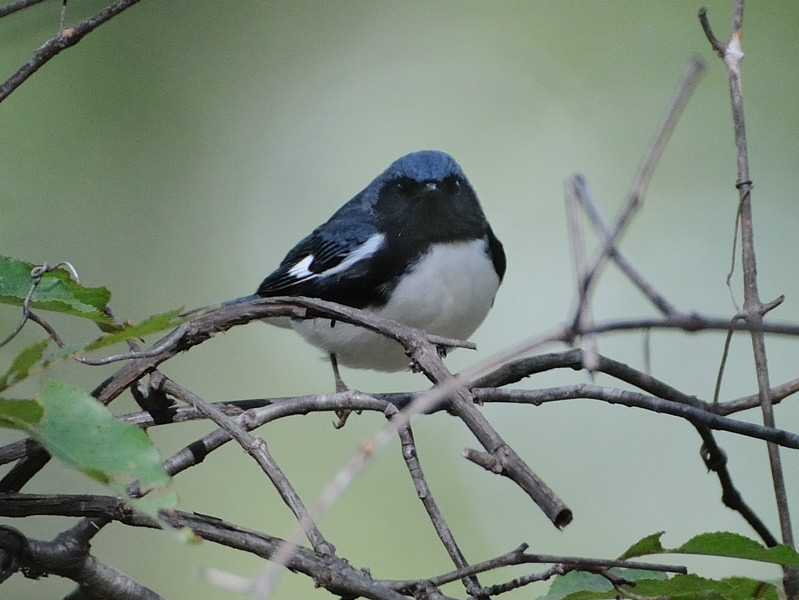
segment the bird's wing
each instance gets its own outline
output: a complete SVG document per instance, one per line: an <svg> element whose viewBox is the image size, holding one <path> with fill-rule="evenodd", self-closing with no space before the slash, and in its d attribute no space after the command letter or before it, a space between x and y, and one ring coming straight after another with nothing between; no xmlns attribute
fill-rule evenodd
<svg viewBox="0 0 799 600"><path fill-rule="evenodd" d="M327 221L298 243L286 256L276 270L264 279L257 291L258 296L293 295L304 295L326 298L325 289L346 280L350 286L360 277L368 273L368 261L384 244L384 237L377 229L372 219L365 215L361 207L350 202Z"/></svg>

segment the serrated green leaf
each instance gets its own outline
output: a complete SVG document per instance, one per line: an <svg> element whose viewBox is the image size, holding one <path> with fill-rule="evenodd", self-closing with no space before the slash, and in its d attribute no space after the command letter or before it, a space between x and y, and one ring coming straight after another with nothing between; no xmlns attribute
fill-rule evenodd
<svg viewBox="0 0 799 600"><path fill-rule="evenodd" d="M0 398L0 427L26 430L30 427L37 425L40 421L44 413L40 404L34 400L26 399L8 399Z"/></svg>
<svg viewBox="0 0 799 600"><path fill-rule="evenodd" d="M130 339L142 337L149 334L174 328L185 320L179 316L183 309L176 309L168 312L151 316L144 321L136 325L130 324L125 324L122 329L101 337L87 345L83 351L88 351L95 350L116 343Z"/></svg>
<svg viewBox="0 0 799 600"><path fill-rule="evenodd" d="M740 597L749 599L779 600L780 596L776 586L767 582L740 577L724 578L722 581L739 590Z"/></svg>
<svg viewBox="0 0 799 600"><path fill-rule="evenodd" d="M782 545L771 548L767 548L755 541L740 534L728 532L719 532L705 533L698 535L676 548L664 548L659 541L664 532L658 532L642 539L627 550L619 559L625 559L652 554L690 554L743 559L789 566L799 567L799 554L792 548Z"/></svg>
<svg viewBox="0 0 799 600"><path fill-rule="evenodd" d="M40 360L49 342L49 339L44 339L29 346L17 355L6 373L0 379L0 391L4 390L15 383L25 378L28 374L32 366Z"/></svg>
<svg viewBox="0 0 799 600"><path fill-rule="evenodd" d="M637 581L632 589L636 595L648 597L667 597L679 600L749 600L755 598L762 598L766 600L777 600L777 591L773 585L760 581L744 578L734 578L718 580L707 579L694 575L677 575L665 580L645 580Z"/></svg>
<svg viewBox="0 0 799 600"><path fill-rule="evenodd" d="M664 550L660 542L660 539L665 532L661 531L650 535L643 538L634 544L619 557L620 560L625 560L630 558L652 554L656 554L664 552Z"/></svg>
<svg viewBox="0 0 799 600"><path fill-rule="evenodd" d="M112 296L106 287L84 287L73 281L69 273L63 269L56 269L43 275L31 299L30 306L34 308L48 310L85 318L104 324L112 324L111 319L105 314L104 309ZM21 260L0 256L0 303L22 306L32 284L30 274L35 265Z"/></svg>
<svg viewBox="0 0 799 600"><path fill-rule="evenodd" d="M589 590L577 591L563 597L562 600L599 600L616 599L619 595L617 591L608 583L609 590ZM602 578L598 575L593 575L598 578Z"/></svg>
<svg viewBox="0 0 799 600"><path fill-rule="evenodd" d="M553 579L548 592L546 596L539 597L538 600L561 600L573 594L585 592L599 592L601 597L606 598L613 597L617 594L607 579L597 574L580 571L571 571L571 572L558 576Z"/></svg>
<svg viewBox="0 0 799 600"><path fill-rule="evenodd" d="M591 600L616 597L617 593L607 578L595 573L580 571L572 571L564 575L555 577L546 596L541 596L538 600ZM643 579L658 578L665 579L665 573L638 569L616 568L610 568L609 572L628 581L635 581Z"/></svg>
<svg viewBox="0 0 799 600"><path fill-rule="evenodd" d="M572 592L572 593L562 597L560 600L606 600L609 598L618 598L619 594L613 586L605 580L608 589L604 590L592 590L590 589ZM603 579L603 577L594 573L585 573L585 575L589 575L593 578L599 579ZM544 597L549 599L549 595Z"/></svg>
<svg viewBox="0 0 799 600"><path fill-rule="evenodd" d="M669 598L675 600L750 600L754 599L779 600L775 586L761 581L744 578L733 578L718 580L707 579L694 575L683 575L679 574L669 578L662 577L638 579L622 573L616 573L635 584L623 585L621 589L628 589L638 597L661 598ZM554 582L549 595L538 600L603 600L609 598L616 598L619 594L606 579L596 574L570 573L557 580L570 580L568 586L557 590ZM560 592L564 589L572 589L571 593L564 596ZM582 582L583 588L578 590Z"/></svg>
<svg viewBox="0 0 799 600"><path fill-rule="evenodd" d="M799 567L799 554L793 549L785 545L781 545L771 548L767 548L755 541L740 534L728 532L714 532L697 535L671 552L680 553L719 556L751 560L788 566Z"/></svg>
<svg viewBox="0 0 799 600"><path fill-rule="evenodd" d="M133 425L117 421L106 407L98 402L82 389L63 382L48 382L36 400L45 413L41 421L25 428L27 432L54 456L69 466L111 486L119 494L126 495L125 485L131 481L138 480L140 489L146 491L164 487L170 480L163 468L160 457L153 443L143 430ZM153 514L165 503L164 499L156 495L133 501L140 510ZM172 497L165 502L174 504Z"/></svg>

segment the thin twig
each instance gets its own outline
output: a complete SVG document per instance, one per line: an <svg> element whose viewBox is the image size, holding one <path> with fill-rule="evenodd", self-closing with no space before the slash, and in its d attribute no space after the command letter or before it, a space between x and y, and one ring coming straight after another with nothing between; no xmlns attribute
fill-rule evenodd
<svg viewBox="0 0 799 600"><path fill-rule="evenodd" d="M161 596L119 571L100 561L90 554L90 546L88 542L94 532L90 529L99 522L92 519L85 519L77 526L58 535L55 539L46 541L28 538L10 527L0 527L0 548L4 555L4 568L11 566L12 572L19 570L29 576L45 574L53 574L70 579L89 590L91 598L113 598L117 600L164 600ZM99 521L105 521L108 517L101 517Z"/></svg>
<svg viewBox="0 0 799 600"><path fill-rule="evenodd" d="M727 68L729 82L737 160L738 211L740 215L744 302L743 312L746 320L752 326L751 337L756 375L764 425L768 428L775 428L775 418L770 392L770 384L764 335L760 326L763 320L764 306L759 296L752 210L752 183L749 168L740 65L744 55L741 47L744 0L735 0L733 4L731 31L729 41L723 45L713 34L705 10L699 11L700 22L711 45L721 56ZM794 540L784 475L778 444L768 443L767 448L783 544L794 547ZM785 568L784 585L787 598L794 600L799 596L799 569Z"/></svg>
<svg viewBox="0 0 799 600"><path fill-rule="evenodd" d="M613 404L641 408L654 412L681 417L694 424L699 424L717 430L727 431L756 439L768 441L788 448L799 449L799 434L780 429L769 427L728 418L687 405L679 404L656 397L625 390L585 384L574 384L559 387L531 390L500 388L474 388L472 391L476 399L482 402L509 402L538 405L549 402L572 399L596 399Z"/></svg>
<svg viewBox="0 0 799 600"><path fill-rule="evenodd" d="M713 397L713 403L718 404L725 369L729 355L733 336L733 330L731 327L727 333L723 347L722 354L717 374ZM739 317L735 317L733 317L733 321Z"/></svg>
<svg viewBox="0 0 799 600"><path fill-rule="evenodd" d="M608 255L625 275L664 316L678 315L677 309L645 279L643 275L629 262L621 251L615 245L610 247ZM608 242L612 233L602 218L594 200L588 189L584 178L578 175L573 177L571 185L575 198L583 209L600 237L603 244Z"/></svg>
<svg viewBox="0 0 799 600"><path fill-rule="evenodd" d="M714 412L726 416L738 412L760 406L759 393L750 395L720 403L714 407ZM770 391L770 396L772 400L772 404L776 404L782 400L790 396L799 392L799 379L794 379L790 381L774 387Z"/></svg>
<svg viewBox="0 0 799 600"><path fill-rule="evenodd" d="M413 416L440 404L455 394L459 397L470 380L484 374L508 354L515 354L525 348L533 349L552 340L550 336L544 335L480 363L456 376L452 376L444 365L436 348L423 339L416 339L417 345L410 344L408 340L402 340L409 354L424 373L437 384L432 390L418 394L412 402L392 418L389 422L361 444L358 449L324 489L309 512L312 517L316 518L328 510L372 460L376 453L383 449L394 436L399 428L407 424ZM501 438L469 400L463 398L462 402L447 402L448 408L463 420L488 451L502 453L506 469L516 473L525 471L525 482L529 487L525 490L557 526L563 526L571 520L571 513L545 484L535 476L529 468ZM294 532L275 556L272 563L259 579L254 598L268 598L277 582L281 565L285 565L295 548L298 528Z"/></svg>
<svg viewBox="0 0 799 600"><path fill-rule="evenodd" d="M0 517L28 517L38 515L65 516L90 516L105 522L113 520L133 526L160 527L160 523L145 515L136 512L125 502L118 497L62 494L56 495L8 494L0 505ZM636 561L528 553L526 543L505 554L423 580L435 587L479 574L514 565L555 563L565 571L583 569L592 571L620 567L678 573L686 573L686 567ZM170 511L160 517L174 527L189 527L203 539L253 553L271 559L281 540L256 532L237 527L216 518ZM366 573L349 566L343 561L298 546L296 553L289 566L311 576L319 569L330 568L339 577L359 573L362 578ZM407 594L418 588L420 580L372 580L377 589L390 590ZM93 535L86 524L80 524L78 536L87 541ZM480 595L485 595L482 590L475 590Z"/></svg>
<svg viewBox="0 0 799 600"><path fill-rule="evenodd" d="M36 51L33 56L10 77L0 85L0 103L6 98L34 73L51 59L64 50L76 44L86 35L98 27L138 2L140 0L116 0L118 1L100 11L91 17L72 27L63 28L57 35L49 40Z"/></svg>
<svg viewBox="0 0 799 600"><path fill-rule="evenodd" d="M17 0L14 2L12 2L4 6L0 7L0 18L2 18L19 11L42 2L45 0Z"/></svg>
<svg viewBox="0 0 799 600"><path fill-rule="evenodd" d="M448 525L436 502L424 476L410 425L405 425L397 430L402 446L402 455L409 472L418 496L422 503L437 535L458 570L469 566ZM473 596L480 587L480 583L475 575L463 575L462 580L467 592Z"/></svg>
<svg viewBox="0 0 799 600"><path fill-rule="evenodd" d="M235 416L238 424L246 430L251 430L271 421L293 415L302 415L310 412L346 410L355 411L368 410L383 413L387 408L387 402L356 391L348 391L338 393L271 400L267 399L254 402L264 402L265 406L254 406L244 412L233 403L219 406L219 410L230 416ZM164 468L171 477L187 469L201 463L209 454L232 439L224 429L216 429L185 447L164 461ZM149 426L150 419L142 423L138 415L131 415L140 426ZM246 406L254 401L245 401Z"/></svg>
<svg viewBox="0 0 799 600"><path fill-rule="evenodd" d="M574 321L579 331L589 331L594 323L592 307L589 294L590 284L590 278L585 253L585 244L579 211L581 196L586 193L586 185L584 179L578 174L566 181L565 195L569 228L569 235L577 295L576 315ZM583 357L584 361L583 367L591 374L595 369L598 358L597 336L589 333L581 337L581 345L584 351Z"/></svg>
<svg viewBox="0 0 799 600"><path fill-rule="evenodd" d="M714 51L723 59L726 47L726 46L714 35L707 16L707 9L703 6L699 11L698 16L704 32Z"/></svg>
<svg viewBox="0 0 799 600"><path fill-rule="evenodd" d="M88 513L101 518L109 518L129 526L162 529L164 523L175 529L188 528L204 541L223 545L229 548L246 552L271 560L283 540L272 536L228 523L218 518L173 510L161 512L158 520L132 509L120 499L100 496L40 495L9 494L0 505L0 516L63 515L75 516ZM302 547L297 547L287 567L315 579L317 583L334 593L346 590L353 595L376 600L408 600L404 596L377 582L365 571L349 565L345 560ZM61 573L60 567L74 565L68 554L55 556L61 561L54 569L46 572ZM30 564L20 565L36 571L47 563L38 556L30 556ZM158 597L144 595L130 596L131 600L142 600ZM110 592L107 597L120 598L130 598ZM50 551L46 545L39 545L39 551ZM139 590L138 584L131 580L133 590ZM84 507L87 513L80 513Z"/></svg>
<svg viewBox="0 0 799 600"><path fill-rule="evenodd" d="M586 277L586 285L590 285L604 261L616 244L642 200L656 166L677 123L680 115L705 68L704 62L698 57L694 57L688 65L667 113L652 143L649 148L628 195L626 202L615 222L613 229L587 270Z"/></svg>
<svg viewBox="0 0 799 600"><path fill-rule="evenodd" d="M212 404L206 402L195 394L171 380L162 376L157 383L161 390L191 405L214 422L236 441L249 455L253 457L272 483L287 506L291 509L298 521L303 524L304 532L316 551L328 554L334 554L334 548L323 536L312 519L308 517L308 512L296 491L269 452L265 441L252 435L244 428Z"/></svg>
<svg viewBox="0 0 799 600"><path fill-rule="evenodd" d="M401 442L402 454L418 495L437 534L457 569L468 568L468 564L434 498L428 485L422 469L410 424L407 424L397 430ZM468 594L473 595L481 586L475 575L465 575L461 578ZM396 413L396 409L392 412Z"/></svg>
<svg viewBox="0 0 799 600"><path fill-rule="evenodd" d="M731 475L727 467L727 455L718 445L712 432L707 427L697 426L697 430L702 438L703 442L700 454L708 470L716 473L722 489L722 503L729 508L738 512L744 519L758 534L766 546L771 547L776 546L778 542L761 518L751 508L744 500L732 481Z"/></svg>
<svg viewBox="0 0 799 600"><path fill-rule="evenodd" d="M31 284L23 300L22 307L22 316L20 321L11 333L0 342L0 347L9 343L22 329L29 319L33 321L45 330L53 341L60 347L64 347L64 344L53 327L43 319L33 313L30 306L35 292L41 282L43 275L59 269L64 269L75 282L79 284L79 280L77 272L72 264L66 261L62 261L54 265L45 262L41 265L33 267L30 272Z"/></svg>
<svg viewBox="0 0 799 600"><path fill-rule="evenodd" d="M571 570L593 570L616 568L625 568L687 574L687 568L682 566L634 561L542 554L526 552L528 545L524 543L506 554L424 580L437 587L461 579L466 576L495 570L499 568L527 564L544 564L551 563L558 567L556 574L563 574ZM412 590L418 580L398 581L383 580L382 582L394 589L401 591ZM552 575L537 574L535 580L539 581L547 579ZM480 592L484 595L491 595L495 593L486 588Z"/></svg>

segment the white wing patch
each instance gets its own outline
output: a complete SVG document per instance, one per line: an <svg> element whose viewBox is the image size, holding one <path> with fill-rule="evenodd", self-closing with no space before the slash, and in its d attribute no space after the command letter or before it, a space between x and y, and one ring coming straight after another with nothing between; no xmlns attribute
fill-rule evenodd
<svg viewBox="0 0 799 600"><path fill-rule="evenodd" d="M318 274L322 277L332 275L344 271L354 264L370 257L384 244L385 236L379 232L371 236L362 244L353 251L349 253L344 260L334 267Z"/></svg>
<svg viewBox="0 0 799 600"><path fill-rule="evenodd" d="M308 255L294 265L288 272L289 275L298 279L304 280L328 276L345 271L356 263L369 258L384 245L385 236L382 233L376 233L371 236L362 244L349 253L342 261L333 267L324 271L317 273L312 272L309 268L315 259L313 254Z"/></svg>
<svg viewBox="0 0 799 600"><path fill-rule="evenodd" d="M308 268L314 260L314 255L310 254L294 265L288 272L289 275L298 279L305 279L314 276L315 274L311 272Z"/></svg>

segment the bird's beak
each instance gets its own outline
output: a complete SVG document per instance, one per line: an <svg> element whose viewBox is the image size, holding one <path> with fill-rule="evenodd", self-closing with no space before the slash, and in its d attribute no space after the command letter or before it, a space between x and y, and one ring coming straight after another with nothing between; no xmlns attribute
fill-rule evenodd
<svg viewBox="0 0 799 600"><path fill-rule="evenodd" d="M440 187L438 183L434 181L429 181L423 183L420 187L417 195L421 197L440 196L444 194Z"/></svg>

